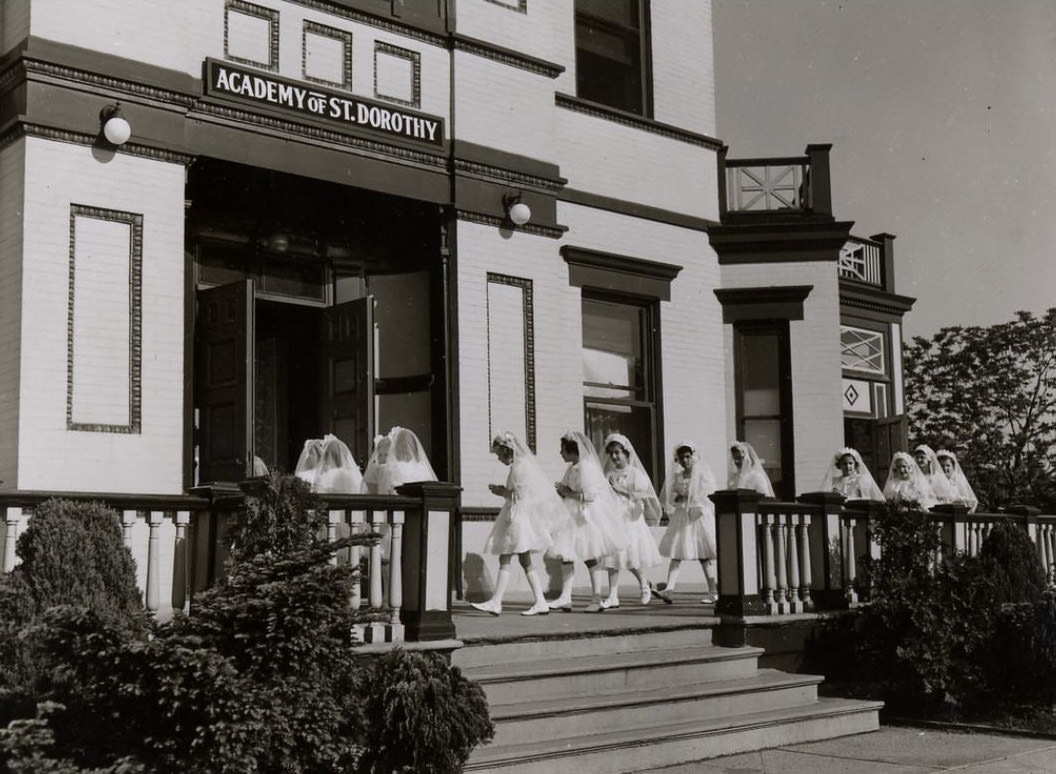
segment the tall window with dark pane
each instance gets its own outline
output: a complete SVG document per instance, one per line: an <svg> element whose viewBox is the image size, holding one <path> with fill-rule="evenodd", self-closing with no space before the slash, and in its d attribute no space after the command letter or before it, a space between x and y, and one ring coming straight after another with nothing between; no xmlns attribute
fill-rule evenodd
<svg viewBox="0 0 1056 774"><path fill-rule="evenodd" d="M659 472L656 451L657 447L656 362L656 303L634 304L605 299L585 297L582 302L582 333L585 424L589 436L599 449L606 435L612 432L619 432L627 436L634 446L644 466L655 482Z"/></svg>
<svg viewBox="0 0 1056 774"><path fill-rule="evenodd" d="M790 499L795 496L789 332L787 320L736 323L734 328L735 348L737 430L739 438L751 444L758 453L779 499Z"/></svg>
<svg viewBox="0 0 1056 774"><path fill-rule="evenodd" d="M649 40L648 27L648 0L575 0L576 36L576 76L578 97L611 107L648 117L652 114Z"/></svg>

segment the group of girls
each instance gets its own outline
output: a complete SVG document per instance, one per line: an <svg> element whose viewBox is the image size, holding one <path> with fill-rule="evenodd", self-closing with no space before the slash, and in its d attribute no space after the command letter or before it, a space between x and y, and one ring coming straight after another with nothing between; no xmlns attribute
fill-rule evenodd
<svg viewBox="0 0 1056 774"><path fill-rule="evenodd" d="M915 503L928 510L936 504L949 503L965 505L971 513L978 507L978 501L954 453L947 450L933 451L928 445L920 444L911 453L897 452L893 456L887 480L882 490L877 485L859 453L850 447L837 450L823 483L823 490L837 492L846 498L887 502Z"/></svg>
<svg viewBox="0 0 1056 774"><path fill-rule="evenodd" d="M334 435L328 434L321 439L309 439L305 443L295 469L295 475L305 481L316 493L347 494L396 494L396 487L405 483L424 481L436 481L437 477L417 436L410 429L395 426L385 435L376 436L366 469L361 471L347 445Z"/></svg>
<svg viewBox="0 0 1056 774"><path fill-rule="evenodd" d="M492 598L472 605L479 610L499 616L510 577L512 558L517 556L535 600L521 615L546 615L552 610L571 612L575 562L583 562L590 578L592 597L585 611L592 613L619 607L618 582L622 570L629 570L639 584L641 605L649 604L653 595L670 604L682 561L701 561L708 587L705 604L715 603L717 592L714 506L708 497L717 487L692 440L677 444L659 498L628 437L612 432L603 440L603 463L590 440L580 431L569 431L560 438L560 455L568 465L560 482L552 485L528 446L512 432L501 432L493 438L491 451L510 468L505 485L491 484L489 490L505 499L483 550L498 555L499 569ZM730 487L753 488L772 498L774 493L760 461L751 445L739 441L731 447ZM533 558L539 552L561 563L561 590L556 598L548 601ZM667 582L653 589L644 572L663 561L664 556L670 559ZM670 519L658 546L649 527L659 523L662 512ZM601 594L607 580L607 595Z"/></svg>

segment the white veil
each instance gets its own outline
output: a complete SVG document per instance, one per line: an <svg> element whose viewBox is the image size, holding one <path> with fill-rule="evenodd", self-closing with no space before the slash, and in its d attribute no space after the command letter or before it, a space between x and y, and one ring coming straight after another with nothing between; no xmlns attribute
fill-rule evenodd
<svg viewBox="0 0 1056 774"><path fill-rule="evenodd" d="M652 483L633 446L627 437L619 433L611 433L605 437L602 447L607 452L610 445L614 443L622 447L628 458L628 466L638 472L638 478L648 484L648 489L640 488L635 491L634 498L642 503L643 509L643 515L647 524L654 525L659 523L661 512L660 502ZM606 453L603 470L607 478L616 468Z"/></svg>
<svg viewBox="0 0 1056 774"><path fill-rule="evenodd" d="M858 451L848 446L840 449L834 454L831 465L827 468L822 485L822 491L842 494L847 499L858 499L884 502L885 498L883 492L877 484ZM855 472L849 476L844 475L840 467L841 460L846 456L851 456L855 463Z"/></svg>
<svg viewBox="0 0 1056 774"><path fill-rule="evenodd" d="M322 455L324 440L320 439L307 439L295 467L295 475L305 481L310 487L314 487L317 471Z"/></svg>
<svg viewBox="0 0 1056 774"><path fill-rule="evenodd" d="M892 457L889 475L883 489L884 498L889 502L915 502L925 509L929 509L936 504L937 500L927 478L917 465L915 460L909 453L898 451ZM908 463L908 474L906 478L901 478L897 471L897 463L900 459Z"/></svg>
<svg viewBox="0 0 1056 774"><path fill-rule="evenodd" d="M363 489L363 479L359 468L346 444L332 434L327 434L321 441L322 449L314 480L313 491L320 493L360 494Z"/></svg>
<svg viewBox="0 0 1056 774"><path fill-rule="evenodd" d="M956 498L956 493L950 481L942 470L935 452L927 444L921 444L914 448L914 456L919 452L924 454L928 463L928 471L921 470L927 479L938 503L944 503L953 502Z"/></svg>
<svg viewBox="0 0 1056 774"><path fill-rule="evenodd" d="M730 446L728 488L733 489L748 489L757 491L767 497L774 497L773 487L758 455L750 443L742 441L736 441ZM733 459L732 454L733 449L739 449L743 456L743 461L739 469Z"/></svg>
<svg viewBox="0 0 1056 774"><path fill-rule="evenodd" d="M436 481L437 477L419 440L413 431L399 426L393 426L387 435L375 437L373 450L370 456L363 478L367 491L377 494L395 494L396 487L405 483L421 481Z"/></svg>
<svg viewBox="0 0 1056 774"><path fill-rule="evenodd" d="M510 504L525 507L546 520L544 527L552 535L567 521L567 511L555 489L552 481L543 469L529 447L514 433L505 430L494 436L491 447L493 452L500 446L512 450L513 456L506 485L507 490L506 499Z"/></svg>
<svg viewBox="0 0 1056 774"><path fill-rule="evenodd" d="M949 459L953 465L953 471L949 474L948 479L954 492L953 502L966 505L971 513L978 508L978 499L964 473L955 454L949 450L941 449L934 453L941 467L941 462L943 458Z"/></svg>
<svg viewBox="0 0 1056 774"><path fill-rule="evenodd" d="M670 514L675 510L675 483L682 475L684 469L678 459L678 452L683 448L690 449L694 462L689 482L687 499L690 504L700 504L704 510L714 507L708 495L717 490L717 484L710 470L703 462L695 443L689 440L684 440L675 446L672 453L666 477L660 493L660 501L665 513Z"/></svg>

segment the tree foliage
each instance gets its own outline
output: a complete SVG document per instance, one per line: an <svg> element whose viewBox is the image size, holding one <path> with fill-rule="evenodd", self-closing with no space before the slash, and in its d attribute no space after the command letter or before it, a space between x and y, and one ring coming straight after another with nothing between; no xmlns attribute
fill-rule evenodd
<svg viewBox="0 0 1056 774"><path fill-rule="evenodd" d="M918 442L955 452L980 501L980 509L992 510L1004 504L1032 504L1047 511L1056 506L1056 307L1039 317L1021 310L1012 321L988 326L944 327L930 339L915 337L905 351L905 387L910 434Z"/></svg>

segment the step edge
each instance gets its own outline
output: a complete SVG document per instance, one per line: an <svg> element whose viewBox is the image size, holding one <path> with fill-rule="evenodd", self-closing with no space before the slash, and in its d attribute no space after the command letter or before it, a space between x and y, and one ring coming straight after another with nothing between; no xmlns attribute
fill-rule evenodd
<svg viewBox="0 0 1056 774"><path fill-rule="evenodd" d="M582 737L570 737L556 740L564 743L563 747L534 753L522 752L515 746L480 747L481 760L468 762L465 768L467 772L476 768L546 761L556 758L643 746L693 738L754 731L771 727L787 726L802 722L877 713L884 707L883 702L861 701L849 706L825 704L811 707L809 711L793 714L794 710L785 709L739 717L759 717L746 723L742 722L719 721L715 723L703 722L704 728L690 728L628 739L621 742L611 740L620 732ZM567 744L588 737L593 744L571 747ZM486 755L495 752L506 755ZM647 727L640 730L649 730L654 727ZM538 751L538 743L532 744Z"/></svg>

